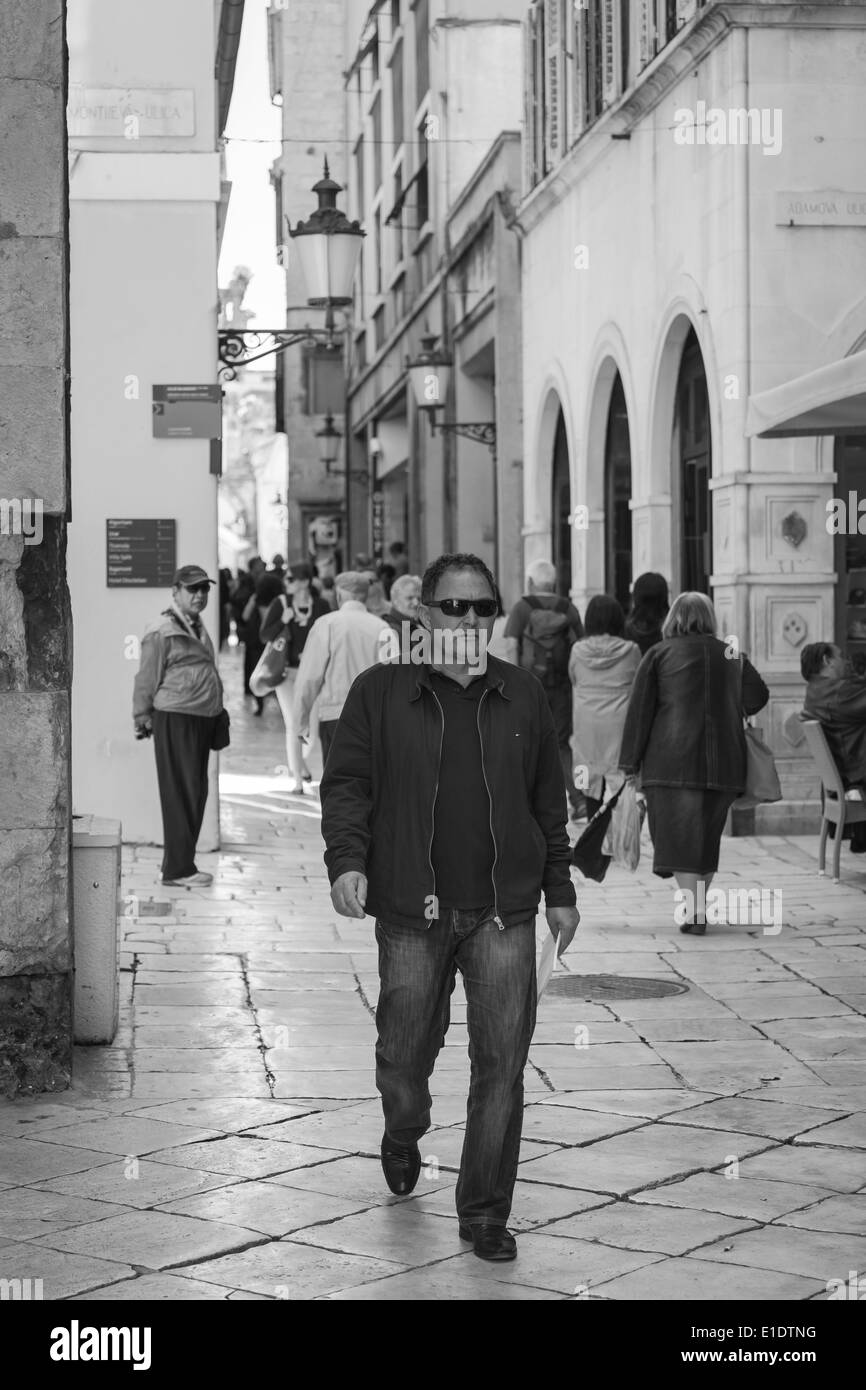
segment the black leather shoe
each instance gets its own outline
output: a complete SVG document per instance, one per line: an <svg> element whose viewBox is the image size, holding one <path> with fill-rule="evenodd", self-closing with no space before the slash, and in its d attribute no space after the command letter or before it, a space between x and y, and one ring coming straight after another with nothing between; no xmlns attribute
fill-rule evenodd
<svg viewBox="0 0 866 1390"><path fill-rule="evenodd" d="M470 1226L459 1225L459 1239L472 1243L474 1254L480 1258L489 1261L509 1261L516 1258L517 1250L515 1239L504 1226L488 1223L481 1223Z"/></svg>
<svg viewBox="0 0 866 1390"><path fill-rule="evenodd" d="M689 923L681 926L679 931L683 934L692 934L698 936L703 936L706 932L706 923Z"/></svg>
<svg viewBox="0 0 866 1390"><path fill-rule="evenodd" d="M386 1182L391 1192L401 1197L410 1194L416 1186L421 1168L421 1157L417 1144L410 1146L398 1145L383 1135L381 1150L381 1161Z"/></svg>

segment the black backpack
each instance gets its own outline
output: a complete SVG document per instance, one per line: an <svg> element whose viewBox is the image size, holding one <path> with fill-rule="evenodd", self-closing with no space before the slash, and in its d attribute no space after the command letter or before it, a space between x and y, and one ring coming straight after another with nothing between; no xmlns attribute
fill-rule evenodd
<svg viewBox="0 0 866 1390"><path fill-rule="evenodd" d="M563 598L557 600L555 607L549 607L534 596L525 596L524 600L531 609L526 625L521 636L520 663L523 668L532 671L547 689L555 687L567 679L569 656L572 642L568 600Z"/></svg>

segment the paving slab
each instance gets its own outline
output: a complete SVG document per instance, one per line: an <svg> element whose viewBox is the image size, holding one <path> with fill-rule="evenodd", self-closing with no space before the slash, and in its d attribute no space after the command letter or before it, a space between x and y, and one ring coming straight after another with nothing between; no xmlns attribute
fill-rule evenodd
<svg viewBox="0 0 866 1390"><path fill-rule="evenodd" d="M710 1211L768 1222L783 1215L803 1209L834 1194L825 1188L786 1181L773 1181L741 1176L736 1179L714 1172L702 1172L652 1189L636 1193L632 1199L636 1203L656 1204L687 1207L692 1210Z"/></svg>
<svg viewBox="0 0 866 1390"><path fill-rule="evenodd" d="M108 1285L131 1276L134 1272L129 1264L62 1252L29 1241L24 1243L4 1245L2 1253L3 1277L7 1279L41 1279L43 1298L47 1301L63 1299L87 1290Z"/></svg>
<svg viewBox="0 0 866 1390"><path fill-rule="evenodd" d="M329 1223L365 1209L365 1202L342 1199L333 1195L299 1190L271 1182L254 1180L241 1182L190 1198L161 1205L160 1210L232 1225L240 1225L273 1237L281 1237L321 1223Z"/></svg>
<svg viewBox="0 0 866 1390"><path fill-rule="evenodd" d="M17 1188L0 1191L0 1235L11 1242L22 1242L84 1223L127 1213L131 1210L129 1206L25 1188Z"/></svg>
<svg viewBox="0 0 866 1390"><path fill-rule="evenodd" d="M729 1131L690 1129L681 1126L656 1124L595 1143L585 1148L559 1150L547 1156L530 1160L520 1166L521 1177L527 1181L540 1181L621 1195L626 1195L699 1169L715 1168L735 1155L739 1158L765 1148L770 1140Z"/></svg>
<svg viewBox="0 0 866 1390"><path fill-rule="evenodd" d="M729 1129L780 1140L786 1140L801 1134L805 1142L831 1142L818 1139L818 1135L827 1124L827 1111L818 1108L736 1096L719 1098L670 1117L666 1117L665 1122L673 1122L689 1126Z"/></svg>
<svg viewBox="0 0 866 1390"><path fill-rule="evenodd" d="M862 1150L866 1149L866 1112L860 1112L845 1118L841 1118L816 1128L810 1129L808 1133L799 1135L794 1143L806 1143L836 1146ZM866 1163L863 1170L866 1172Z"/></svg>
<svg viewBox="0 0 866 1390"><path fill-rule="evenodd" d="M276 1241L264 1246L186 1267L183 1276L289 1300L308 1299L353 1288L389 1274L404 1271L404 1266L381 1259L330 1251L290 1241Z"/></svg>
<svg viewBox="0 0 866 1390"><path fill-rule="evenodd" d="M311 1108L293 1105L273 1098L261 1099L235 1097L231 1099L205 1098L167 1102L159 1105L146 1106L133 1112L138 1117L167 1121L194 1127L199 1126L231 1134L252 1127L311 1113Z"/></svg>
<svg viewBox="0 0 866 1390"><path fill-rule="evenodd" d="M613 1199L607 1194L589 1192L532 1182L522 1182L519 1175L514 1190L512 1210L508 1222L509 1229L516 1232L546 1227L548 1223L587 1210L609 1204ZM428 1184L420 1184L415 1193L406 1205L410 1208L440 1216L456 1218L455 1195L454 1187L428 1191Z"/></svg>
<svg viewBox="0 0 866 1390"><path fill-rule="evenodd" d="M229 1176L142 1159L132 1159L107 1164L95 1169L36 1184L37 1189L72 1196L78 1196L145 1209L165 1201L228 1184Z"/></svg>
<svg viewBox="0 0 866 1390"><path fill-rule="evenodd" d="M217 1138L219 1133L211 1129L174 1125L163 1121L132 1116L120 1116L89 1121L44 1134L44 1142L55 1142L96 1152L121 1155L144 1155L156 1150Z"/></svg>
<svg viewBox="0 0 866 1390"><path fill-rule="evenodd" d="M811 1298L824 1287L821 1281L787 1273L773 1272L744 1266L715 1264L696 1257L671 1258L648 1269L625 1275L598 1286L595 1291L601 1297L613 1300L651 1300L669 1302L693 1301L776 1302L780 1300L795 1301Z"/></svg>
<svg viewBox="0 0 866 1390"><path fill-rule="evenodd" d="M225 1136L216 1140L192 1143L183 1147L154 1152L151 1156L154 1162L162 1161L218 1174L250 1178L263 1177L320 1163L328 1159L343 1157L341 1152L301 1145L275 1142L244 1135L240 1136Z"/></svg>
<svg viewBox="0 0 866 1390"><path fill-rule="evenodd" d="M831 1231L866 1236L866 1195L842 1196L835 1195L824 1199L799 1211L776 1217L777 1224L799 1227L811 1230Z"/></svg>
<svg viewBox="0 0 866 1390"><path fill-rule="evenodd" d="M681 1255L712 1244L720 1239L753 1226L753 1222L741 1217L734 1218L711 1212L704 1212L664 1206L640 1205L629 1202L614 1202L602 1208L553 1222L544 1227L544 1234L599 1242L636 1251L646 1251L671 1255Z"/></svg>
<svg viewBox="0 0 866 1390"><path fill-rule="evenodd" d="M507 1284L489 1277L483 1280L473 1273L470 1262L479 1263L474 1256L467 1256L403 1274L398 1274L324 1297L331 1301L561 1301L566 1297L562 1293L518 1283Z"/></svg>
<svg viewBox="0 0 866 1390"><path fill-rule="evenodd" d="M227 1301L236 1296L236 1292L225 1287L183 1277L173 1274L147 1274L132 1280L125 1280L110 1286L72 1297L69 1301L121 1301L125 1302L184 1301Z"/></svg>
<svg viewBox="0 0 866 1390"><path fill-rule="evenodd" d="M365 1205L390 1205L411 1200L411 1197L395 1197L387 1189L379 1160L362 1157L348 1157L275 1175L270 1180L296 1189L335 1195L350 1200L359 1200ZM428 1191L441 1188L454 1188L455 1175L443 1169L436 1178L424 1179Z"/></svg>
<svg viewBox="0 0 866 1390"><path fill-rule="evenodd" d="M0 1179L11 1184L31 1184L41 1180L91 1169L110 1161L106 1153L49 1142L39 1139L20 1139L12 1137L4 1139L0 1149Z"/></svg>
<svg viewBox="0 0 866 1390"><path fill-rule="evenodd" d="M757 1177L815 1185L837 1192L854 1192L863 1186L866 1169L862 1153L839 1148L821 1147L804 1143L796 1146L786 1145L756 1157L746 1158L740 1165L741 1177Z"/></svg>
<svg viewBox="0 0 866 1390"><path fill-rule="evenodd" d="M218 1222L153 1211L136 1211L56 1232L38 1238L33 1244L78 1255L97 1256L124 1261L135 1266L156 1270L237 1250L262 1243L263 1238L260 1232Z"/></svg>
<svg viewBox="0 0 866 1390"><path fill-rule="evenodd" d="M790 1273L817 1279L824 1283L833 1278L847 1280L849 1270L866 1268L866 1236L800 1229L788 1226L773 1225L760 1230L738 1234L714 1245L707 1245L701 1251L701 1259Z"/></svg>

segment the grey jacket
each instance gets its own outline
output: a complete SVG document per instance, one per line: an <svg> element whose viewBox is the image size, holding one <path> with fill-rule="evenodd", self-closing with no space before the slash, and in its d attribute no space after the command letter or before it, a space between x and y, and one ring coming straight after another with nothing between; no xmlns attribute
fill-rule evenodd
<svg viewBox="0 0 866 1390"><path fill-rule="evenodd" d="M192 629L175 608L171 606L146 631L142 641L140 666L134 682L133 718L137 720L151 715L154 710L214 717L223 709L223 687L216 665L213 645L202 624L202 640L196 638Z"/></svg>

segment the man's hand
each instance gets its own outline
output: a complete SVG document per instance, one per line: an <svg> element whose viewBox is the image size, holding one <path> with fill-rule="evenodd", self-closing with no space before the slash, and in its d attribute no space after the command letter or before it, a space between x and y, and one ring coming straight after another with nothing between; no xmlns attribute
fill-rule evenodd
<svg viewBox="0 0 866 1390"><path fill-rule="evenodd" d="M577 930L580 920L580 915L577 907L551 907L546 909L546 917L551 933L559 936L559 945L557 954L560 958L569 947Z"/></svg>
<svg viewBox="0 0 866 1390"><path fill-rule="evenodd" d="M143 739L152 736L152 719L148 716L142 716L134 720L135 735L136 739Z"/></svg>
<svg viewBox="0 0 866 1390"><path fill-rule="evenodd" d="M331 888L331 899L336 911L343 916L362 919L366 916L365 907L367 892L367 880L365 875L357 871L349 871L339 876Z"/></svg>

